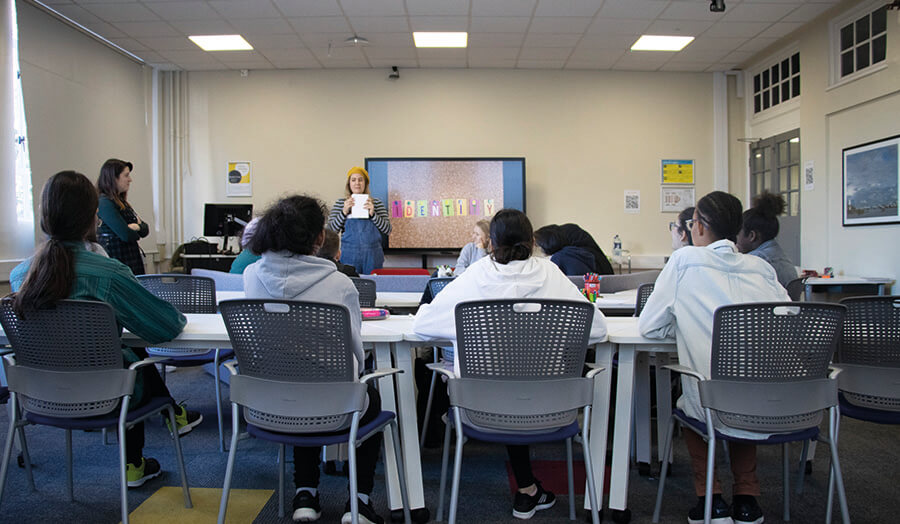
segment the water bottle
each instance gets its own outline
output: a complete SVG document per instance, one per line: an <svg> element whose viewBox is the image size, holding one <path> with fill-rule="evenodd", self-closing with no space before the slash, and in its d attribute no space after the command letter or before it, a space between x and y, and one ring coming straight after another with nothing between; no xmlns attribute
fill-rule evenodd
<svg viewBox="0 0 900 524"><path fill-rule="evenodd" d="M622 244L620 236L616 233L613 240L613 255L617 257L622 255Z"/></svg>

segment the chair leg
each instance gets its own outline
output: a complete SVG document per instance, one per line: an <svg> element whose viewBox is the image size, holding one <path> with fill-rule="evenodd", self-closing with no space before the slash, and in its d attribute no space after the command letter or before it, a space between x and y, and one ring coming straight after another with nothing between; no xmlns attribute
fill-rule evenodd
<svg viewBox="0 0 900 524"><path fill-rule="evenodd" d="M180 443L180 438L176 437L177 430L172 431L176 461L177 462L182 483L183 495L185 502L185 508L189 509L193 507L192 505L183 457L182 449ZM174 407L170 405L166 409L166 415L168 416L171 429L177 427L175 422Z"/></svg>
<svg viewBox="0 0 900 524"><path fill-rule="evenodd" d="M4 491L9 463L12 452L12 448L16 429L17 411L16 406L17 400L14 392L10 399L10 422L4 447L2 462L0 465L0 502L2 502L2 496Z"/></svg>
<svg viewBox="0 0 900 524"><path fill-rule="evenodd" d="M593 467L590 449L589 433L587 429L590 425L590 406L585 407L584 423L582 431L582 450L583 450L589 494L591 518L592 524L600 524L601 501L597 499L596 492L596 482L593 473Z"/></svg>
<svg viewBox="0 0 900 524"><path fill-rule="evenodd" d="M569 519L573 521L576 520L575 509L574 484L573 467L573 461L572 438L566 439L567 475L567 482L569 498Z"/></svg>
<svg viewBox="0 0 900 524"><path fill-rule="evenodd" d="M782 443L782 452L783 456L782 460L783 464L783 519L786 523L790 521L790 474L789 447L789 443Z"/></svg>
<svg viewBox="0 0 900 524"><path fill-rule="evenodd" d="M120 500L122 516L122 524L128 524L127 483L126 434L126 421L128 405L131 395L127 395L122 398L118 426L118 437L120 465Z"/></svg>
<svg viewBox="0 0 900 524"><path fill-rule="evenodd" d="M19 422L15 425L17 426L18 437L25 465L26 476L31 493L36 491L33 474L31 460L26 441L24 429L25 422Z"/></svg>
<svg viewBox="0 0 900 524"><path fill-rule="evenodd" d="M802 494L805 478L805 465L808 455L810 444L810 440L804 440L802 444L801 458L799 464L798 474L797 481L797 486L795 491L798 495Z"/></svg>
<svg viewBox="0 0 900 524"><path fill-rule="evenodd" d="M66 477L67 485L67 495L70 502L74 502L73 483L73 467L72 444L72 433L70 429L65 429L66 441L66 461L67 479Z"/></svg>
<svg viewBox="0 0 900 524"><path fill-rule="evenodd" d="M402 449L399 437L399 429L397 425L396 420L392 420L389 425L391 437L393 444L401 492L401 500L405 524L411 524L411 519L409 498L406 475L402 454Z"/></svg>
<svg viewBox="0 0 900 524"><path fill-rule="evenodd" d="M836 485L843 523L848 524L850 523L849 513L839 460L837 447L838 439L839 412L837 407L830 408L831 414L831 422L829 430L829 444L832 461L832 470Z"/></svg>
<svg viewBox="0 0 900 524"><path fill-rule="evenodd" d="M670 463L667 459L662 462L658 491L656 502L652 520L654 524L659 522L662 501L666 478ZM665 447L663 457L671 456L675 421L674 417L670 416L664 447Z"/></svg>
<svg viewBox="0 0 900 524"><path fill-rule="evenodd" d="M420 448L424 447L427 432L431 413L433 397L437 378L437 372L432 371L432 378L430 383L429 390L424 417L421 430L420 441ZM437 355L434 360L437 361Z"/></svg>
<svg viewBox="0 0 900 524"><path fill-rule="evenodd" d="M239 409L237 404L232 403L232 434L228 457L224 484L221 499L217 524L224 524L226 515L227 506L229 495L239 435L238 431Z"/></svg>
<svg viewBox="0 0 900 524"><path fill-rule="evenodd" d="M456 518L459 490L460 476L461 472L462 452L464 443L463 438L462 424L460 416L460 409L454 406L455 416L455 426L457 439L455 453L453 479L452 483L449 515L448 524L455 524Z"/></svg>
<svg viewBox="0 0 900 524"><path fill-rule="evenodd" d="M451 425L448 417L448 420L445 429L445 434L442 452L442 462L440 482L439 493L439 503L435 521L439 522L442 521L443 517L444 501L446 486L446 482L447 468L449 460L449 451L451 439Z"/></svg>
<svg viewBox="0 0 900 524"><path fill-rule="evenodd" d="M711 524L712 502L712 493L714 481L715 465L715 450L716 442L712 417L709 408L706 408L706 414L708 438L708 449L705 494L704 524Z"/></svg>
<svg viewBox="0 0 900 524"><path fill-rule="evenodd" d="M359 501L358 496L357 473L357 463L356 450L360 412L356 411L353 415L348 443L349 484L350 490L350 498L351 524L359 524L359 514L358 507Z"/></svg>
<svg viewBox="0 0 900 524"><path fill-rule="evenodd" d="M279 502L279 517L283 519L285 514L284 503L284 495L285 488L284 484L285 482L284 478L285 474L285 444L279 444L278 449L278 489L277 493Z"/></svg>
<svg viewBox="0 0 900 524"><path fill-rule="evenodd" d="M214 368L215 392L219 438L219 451L224 452L225 441L222 404L222 397L220 377L220 350L216 348L214 356Z"/></svg>

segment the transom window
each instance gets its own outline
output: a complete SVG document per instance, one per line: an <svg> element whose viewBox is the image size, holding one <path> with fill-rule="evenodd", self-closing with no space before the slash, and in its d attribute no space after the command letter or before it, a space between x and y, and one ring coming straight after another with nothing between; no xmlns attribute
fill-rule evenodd
<svg viewBox="0 0 900 524"><path fill-rule="evenodd" d="M800 56L798 51L753 75L753 93L754 115L789 100L800 96Z"/></svg>
<svg viewBox="0 0 900 524"><path fill-rule="evenodd" d="M865 3L853 11L847 13L840 18L833 20L831 24L832 74L832 83L838 83L844 80L851 80L882 68L887 62L887 6L884 1L874 0Z"/></svg>

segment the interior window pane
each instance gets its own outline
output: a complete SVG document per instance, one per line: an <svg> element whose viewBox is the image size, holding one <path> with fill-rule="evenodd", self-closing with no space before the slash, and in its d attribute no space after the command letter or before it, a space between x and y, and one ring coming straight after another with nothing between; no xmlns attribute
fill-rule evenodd
<svg viewBox="0 0 900 524"><path fill-rule="evenodd" d="M800 96L800 77L798 76L793 78L792 83L792 91L791 96L795 98L796 97Z"/></svg>
<svg viewBox="0 0 900 524"><path fill-rule="evenodd" d="M800 57L799 53L795 53L791 58L792 68L792 74L798 74L800 71Z"/></svg>
<svg viewBox="0 0 900 524"><path fill-rule="evenodd" d="M785 165L789 163L788 152L788 141L778 143L778 159L779 165Z"/></svg>
<svg viewBox="0 0 900 524"><path fill-rule="evenodd" d="M869 30L869 14L855 21L855 42L858 44L868 39L870 35Z"/></svg>
<svg viewBox="0 0 900 524"><path fill-rule="evenodd" d="M872 63L874 64L885 60L886 56L886 41L887 35L882 35L872 40Z"/></svg>
<svg viewBox="0 0 900 524"><path fill-rule="evenodd" d="M841 28L840 33L840 47L841 51L847 50L853 46L853 24L849 24Z"/></svg>
<svg viewBox="0 0 900 524"><path fill-rule="evenodd" d="M800 188L800 165L794 165L790 167L790 188L795 190Z"/></svg>
<svg viewBox="0 0 900 524"><path fill-rule="evenodd" d="M763 150L763 166L765 170L771 169L772 148L768 147Z"/></svg>
<svg viewBox="0 0 900 524"><path fill-rule="evenodd" d="M866 44L861 45L856 48L856 64L857 70L862 69L870 65L870 59L869 52L870 48L869 43L864 43Z"/></svg>
<svg viewBox="0 0 900 524"><path fill-rule="evenodd" d="M779 186L778 191L784 192L788 190L789 174L788 168L780 168L778 174L779 182Z"/></svg>
<svg viewBox="0 0 900 524"><path fill-rule="evenodd" d="M758 112L757 113L761 111L761 96L760 94L756 94L754 98L754 112Z"/></svg>
<svg viewBox="0 0 900 524"><path fill-rule="evenodd" d="M762 89L767 89L770 85L770 74L768 69L762 72Z"/></svg>
<svg viewBox="0 0 900 524"><path fill-rule="evenodd" d="M781 77L783 78L787 78L790 74L790 68L789 59L784 59L781 63Z"/></svg>
<svg viewBox="0 0 900 524"><path fill-rule="evenodd" d="M767 170L764 174L764 188L770 188L772 184L771 176L771 172Z"/></svg>
<svg viewBox="0 0 900 524"><path fill-rule="evenodd" d="M789 216L790 216L790 203L791 195L790 191L785 193L780 194L784 200L786 205L785 214Z"/></svg>
<svg viewBox="0 0 900 524"><path fill-rule="evenodd" d="M800 212L800 195L799 191L795 192L792 192L792 196L790 200L789 206L790 212L790 216L799 216Z"/></svg>
<svg viewBox="0 0 900 524"><path fill-rule="evenodd" d="M795 142L793 141L789 141L789 159L791 163L799 163L800 159L800 144L799 139Z"/></svg>
<svg viewBox="0 0 900 524"><path fill-rule="evenodd" d="M841 76L845 76L850 74L854 72L853 50L846 52L841 55Z"/></svg>
<svg viewBox="0 0 900 524"><path fill-rule="evenodd" d="M758 74L754 76L754 93L756 93L760 91L761 87L761 76L762 75Z"/></svg>
<svg viewBox="0 0 900 524"><path fill-rule="evenodd" d="M777 105L780 101L780 94L779 87L777 84L773 86L771 91L772 105Z"/></svg>
<svg viewBox="0 0 900 524"><path fill-rule="evenodd" d="M772 83L774 84L778 82L779 78L779 74L780 70L778 65L776 65L771 67L771 75Z"/></svg>
<svg viewBox="0 0 900 524"><path fill-rule="evenodd" d="M782 97L782 101L786 101L787 100L791 97L790 92L790 85L788 81L786 81L781 84Z"/></svg>
<svg viewBox="0 0 900 524"><path fill-rule="evenodd" d="M886 31L887 6L883 6L872 13L872 34L873 36Z"/></svg>
<svg viewBox="0 0 900 524"><path fill-rule="evenodd" d="M769 108L770 106L769 91L765 91L762 93L763 103L763 108L764 110Z"/></svg>

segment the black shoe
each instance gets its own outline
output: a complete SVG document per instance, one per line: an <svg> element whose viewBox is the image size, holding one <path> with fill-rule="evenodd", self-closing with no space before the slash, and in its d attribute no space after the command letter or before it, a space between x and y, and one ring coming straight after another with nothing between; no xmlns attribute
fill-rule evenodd
<svg viewBox="0 0 900 524"><path fill-rule="evenodd" d="M719 494L714 494L712 502L711 524L733 524L731 509ZM703 524L704 520L704 515L705 497L701 495L698 499L697 505L689 511L688 518L689 524Z"/></svg>
<svg viewBox="0 0 900 524"><path fill-rule="evenodd" d="M292 517L294 522L310 522L318 520L321 516L321 508L318 494L312 495L308 490L301 490L294 496L292 505L293 507L293 513Z"/></svg>
<svg viewBox="0 0 900 524"><path fill-rule="evenodd" d="M384 519L375 512L371 505L371 501L367 504L358 498L358 520L360 524L384 524ZM352 516L350 507L350 503L349 499L345 505L345 512L342 517L341 524L352 524Z"/></svg>
<svg viewBox="0 0 900 524"><path fill-rule="evenodd" d="M540 483L536 481L537 492L532 496L519 492L516 493L514 501L513 516L520 519L529 519L534 515L536 511L547 509L553 506L556 500L554 494L543 489Z"/></svg>
<svg viewBox="0 0 900 524"><path fill-rule="evenodd" d="M754 496L745 495L735 495L733 499L732 512L732 516L734 524L762 524L764 521L763 513Z"/></svg>

